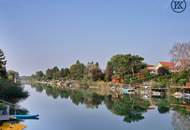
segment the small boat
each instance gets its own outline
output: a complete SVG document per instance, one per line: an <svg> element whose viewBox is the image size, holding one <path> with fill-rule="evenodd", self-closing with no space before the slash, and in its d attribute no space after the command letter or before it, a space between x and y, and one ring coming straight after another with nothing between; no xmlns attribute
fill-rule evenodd
<svg viewBox="0 0 190 130"><path fill-rule="evenodd" d="M135 94L135 89L133 88L123 87L122 90L123 94Z"/></svg>
<svg viewBox="0 0 190 130"><path fill-rule="evenodd" d="M175 92L173 95L174 97L179 99L183 97L183 93L179 92Z"/></svg>
<svg viewBox="0 0 190 130"><path fill-rule="evenodd" d="M165 88L152 88L152 97L165 97L166 95L167 89Z"/></svg>
<svg viewBox="0 0 190 130"><path fill-rule="evenodd" d="M190 97L190 93L183 93L183 98L188 99L189 101Z"/></svg>
<svg viewBox="0 0 190 130"><path fill-rule="evenodd" d="M12 115L12 117L14 117L16 119L35 119L39 117L39 115Z"/></svg>
<svg viewBox="0 0 190 130"><path fill-rule="evenodd" d="M142 98L145 99L149 99L151 97L148 95L143 95Z"/></svg>
<svg viewBox="0 0 190 130"><path fill-rule="evenodd" d="M157 107L153 105L152 105L147 108L149 109L155 109Z"/></svg>

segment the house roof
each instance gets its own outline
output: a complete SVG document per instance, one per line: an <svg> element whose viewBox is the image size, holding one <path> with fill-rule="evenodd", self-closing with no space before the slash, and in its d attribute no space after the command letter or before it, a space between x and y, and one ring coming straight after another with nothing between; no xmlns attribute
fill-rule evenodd
<svg viewBox="0 0 190 130"><path fill-rule="evenodd" d="M154 67L154 65L148 64L147 67Z"/></svg>
<svg viewBox="0 0 190 130"><path fill-rule="evenodd" d="M149 71L153 71L154 69L154 65L147 65L146 69Z"/></svg>
<svg viewBox="0 0 190 130"><path fill-rule="evenodd" d="M174 68L175 68L175 63L174 62L170 62L160 61L159 63L163 66L171 69Z"/></svg>

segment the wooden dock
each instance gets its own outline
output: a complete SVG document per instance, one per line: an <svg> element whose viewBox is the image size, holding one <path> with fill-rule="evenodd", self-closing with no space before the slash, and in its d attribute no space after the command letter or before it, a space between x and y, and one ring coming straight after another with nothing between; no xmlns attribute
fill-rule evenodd
<svg viewBox="0 0 190 130"><path fill-rule="evenodd" d="M8 115L0 115L0 121L6 121L10 120L10 116Z"/></svg>

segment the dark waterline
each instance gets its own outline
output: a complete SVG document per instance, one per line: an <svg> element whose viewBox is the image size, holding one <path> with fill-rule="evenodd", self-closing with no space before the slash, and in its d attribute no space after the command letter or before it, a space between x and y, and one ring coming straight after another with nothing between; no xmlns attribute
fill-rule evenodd
<svg viewBox="0 0 190 130"><path fill-rule="evenodd" d="M160 114L157 109L151 110L147 110L147 112L143 113L144 119L136 122L128 123L124 122L124 117L114 114L109 110L107 109L106 105L102 103L98 107L92 108L84 104L80 104L78 105L74 104L70 98L66 99L61 97L53 98L52 96L48 96L45 91L37 92L36 89L31 87L31 85L24 85L25 89L29 92L30 96L25 100L20 103L20 105L27 109L31 114L40 114L39 120L27 120L22 123L27 126L26 130L172 130L176 128L180 128L186 130L190 129L190 123L188 124L183 122L183 119L180 114L175 111L170 111L164 114Z"/></svg>

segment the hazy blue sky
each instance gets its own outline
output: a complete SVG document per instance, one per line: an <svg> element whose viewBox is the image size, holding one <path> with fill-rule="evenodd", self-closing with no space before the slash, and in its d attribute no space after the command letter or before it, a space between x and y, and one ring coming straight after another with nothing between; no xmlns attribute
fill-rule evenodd
<svg viewBox="0 0 190 130"><path fill-rule="evenodd" d="M147 63L153 64L161 60L170 60L169 51L173 44L177 42L185 42L190 41L190 2L187 0L187 9L182 14L177 14L172 11L170 7L171 0L0 0L0 46L5 52L8 61L7 68L17 70L22 74L28 75L38 70L44 70L55 65L61 67L68 67L78 59L85 63L89 61L99 61L102 68L104 69L107 60L113 55L119 53L130 53L142 55Z"/></svg>

